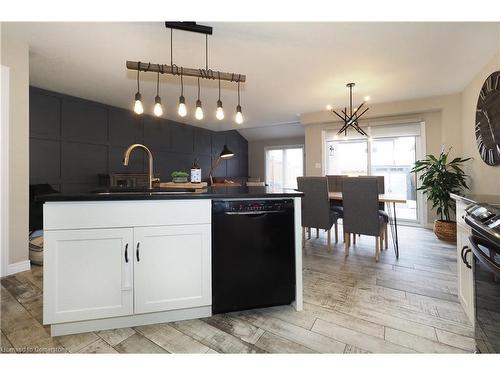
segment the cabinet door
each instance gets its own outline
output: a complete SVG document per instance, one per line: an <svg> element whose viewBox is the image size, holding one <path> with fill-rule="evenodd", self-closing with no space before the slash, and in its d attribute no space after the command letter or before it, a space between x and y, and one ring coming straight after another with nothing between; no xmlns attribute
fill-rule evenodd
<svg viewBox="0 0 500 375"><path fill-rule="evenodd" d="M211 305L211 228L210 224L197 225L173 226L134 228L134 235L135 246L134 251L134 283L135 313L143 313Z"/></svg>
<svg viewBox="0 0 500 375"><path fill-rule="evenodd" d="M129 315L133 313L133 228L120 228L118 229L72 230L50 230L45 232L44 267L44 324L48 324Z"/></svg>
<svg viewBox="0 0 500 375"><path fill-rule="evenodd" d="M474 309L473 278L472 268L468 268L461 258L462 247L466 246L470 248L468 237L469 234L467 230L459 226L457 236L457 250L458 288L459 300L472 324L474 320ZM468 263L472 266L474 261L472 252L468 252L466 259Z"/></svg>

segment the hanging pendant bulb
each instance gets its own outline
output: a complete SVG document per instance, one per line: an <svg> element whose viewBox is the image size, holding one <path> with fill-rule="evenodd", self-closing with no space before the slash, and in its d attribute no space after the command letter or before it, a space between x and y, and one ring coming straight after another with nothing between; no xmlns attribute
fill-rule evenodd
<svg viewBox="0 0 500 375"><path fill-rule="evenodd" d="M138 90L136 94L135 95L134 112L137 114L142 114L144 110L143 107L142 101L142 97L140 93L139 79L140 67L140 61L139 63L139 68L137 72L137 86Z"/></svg>
<svg viewBox="0 0 500 375"><path fill-rule="evenodd" d="M219 95L217 103L216 118L219 120L223 120L224 118L224 113L222 105L222 102L220 98L221 94L220 80L220 72L218 72L218 91Z"/></svg>
<svg viewBox="0 0 500 375"><path fill-rule="evenodd" d="M155 98L155 103L153 111L155 116L159 117L163 115L163 111L161 103L161 98L157 95Z"/></svg>
<svg viewBox="0 0 500 375"><path fill-rule="evenodd" d="M222 105L222 101L220 100L218 100L217 103L216 118L219 120L223 120L224 118L224 113Z"/></svg>
<svg viewBox="0 0 500 375"><path fill-rule="evenodd" d="M163 109L161 103L161 99L159 95L159 81L160 67L158 64L157 83L157 89L155 99L155 104L153 110L154 115L158 117L162 116L163 114Z"/></svg>
<svg viewBox="0 0 500 375"><path fill-rule="evenodd" d="M204 116L202 108L202 104L200 98L200 83L199 76L197 81L198 85L198 97L196 103L195 118L198 120L202 120Z"/></svg>
<svg viewBox="0 0 500 375"><path fill-rule="evenodd" d="M178 111L179 116L184 117L187 115L187 109L185 104L185 100L184 96L181 95L179 98L179 102Z"/></svg>
<svg viewBox="0 0 500 375"><path fill-rule="evenodd" d="M134 110L135 113L140 115L141 114L144 112L143 105L141 99L141 95L138 91L135 95L135 99Z"/></svg>
<svg viewBox="0 0 500 375"><path fill-rule="evenodd" d="M239 106L238 104L237 108L237 112L235 118L236 123L238 124L242 124L244 120L243 117L240 104Z"/></svg>
<svg viewBox="0 0 500 375"><path fill-rule="evenodd" d="M199 100L197 100L196 105L195 117L197 120L201 120L205 117L204 116L202 108L201 101Z"/></svg>
<svg viewBox="0 0 500 375"><path fill-rule="evenodd" d="M244 119L243 120L242 109L240 103L240 83L238 80L238 86L237 90L238 96L238 104L236 108L236 112L235 121L239 125L243 123Z"/></svg>
<svg viewBox="0 0 500 375"><path fill-rule="evenodd" d="M183 77L182 66L181 68L181 77L180 75L181 81L181 95L179 98L178 115L182 117L185 117L187 114L187 109L185 103L185 99L183 95Z"/></svg>

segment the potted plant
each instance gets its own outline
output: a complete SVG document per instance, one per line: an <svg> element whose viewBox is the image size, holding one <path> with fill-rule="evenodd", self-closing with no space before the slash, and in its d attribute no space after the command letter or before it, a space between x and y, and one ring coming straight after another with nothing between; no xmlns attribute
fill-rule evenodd
<svg viewBox="0 0 500 375"><path fill-rule="evenodd" d="M188 181L189 174L185 172L179 171L175 171L171 174L172 178L172 181L175 183L187 183Z"/></svg>
<svg viewBox="0 0 500 375"><path fill-rule="evenodd" d="M448 162L449 150L447 152L441 151L440 156L427 155L425 159L416 161L414 167L410 172L418 174L421 185L417 190L423 191L426 196L428 201L432 202L432 208L436 210L439 219L434 221L434 232L439 239L452 242L456 241L456 222L452 220L450 213L455 211L455 201L450 197L450 193L459 193L468 187L466 180L467 176L462 169L463 163L471 159L469 158L463 159L458 157Z"/></svg>

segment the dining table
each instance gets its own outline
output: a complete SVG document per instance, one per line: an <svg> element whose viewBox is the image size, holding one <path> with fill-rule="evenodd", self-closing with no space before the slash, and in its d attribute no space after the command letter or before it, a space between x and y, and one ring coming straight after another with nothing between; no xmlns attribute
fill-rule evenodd
<svg viewBox="0 0 500 375"><path fill-rule="evenodd" d="M399 247L397 225L396 204L401 203L406 203L406 199L400 196L389 194L383 193L385 194L379 194L379 202L385 203L388 213L389 220L389 224L391 229L391 235L392 235L395 254L397 259L399 258ZM329 199L336 201L342 201L342 192L329 192Z"/></svg>

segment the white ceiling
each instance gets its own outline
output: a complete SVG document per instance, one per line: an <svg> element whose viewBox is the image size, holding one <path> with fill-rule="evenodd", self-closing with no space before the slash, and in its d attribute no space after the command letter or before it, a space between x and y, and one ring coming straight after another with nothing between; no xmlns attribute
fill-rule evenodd
<svg viewBox="0 0 500 375"><path fill-rule="evenodd" d="M236 103L235 84L223 83L222 98L227 118L221 122L215 119L217 82L202 82L202 99L206 118L200 123L194 119L194 105L196 98L196 79L185 78L185 96L190 112L184 122L217 130L238 129L250 139L289 137L304 133L298 122L299 114L321 110L328 104L343 106L347 104L346 82L356 82L355 102L369 94L374 103L400 100L459 92L500 48L500 23L283 23L207 23L214 27L214 34L210 39L210 67L215 70L247 74L247 82L242 87L242 101L245 123L240 127L233 122ZM148 23L3 23L2 32L28 42L30 46L30 83L35 86L130 109L136 89L135 74L125 68L125 60L159 63L170 63L169 32L161 22ZM204 36L174 30L174 64L192 67L204 67ZM162 77L161 95L166 107L166 118L180 121L175 109L180 91L178 77ZM141 88L147 112L152 112L156 76L152 73L141 74Z"/></svg>

